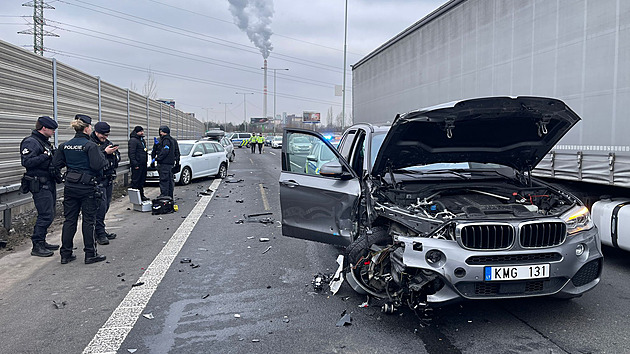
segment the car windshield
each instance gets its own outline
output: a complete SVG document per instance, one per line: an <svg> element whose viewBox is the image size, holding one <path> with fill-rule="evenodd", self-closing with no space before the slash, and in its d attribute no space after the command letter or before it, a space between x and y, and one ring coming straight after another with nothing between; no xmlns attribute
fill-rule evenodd
<svg viewBox="0 0 630 354"><path fill-rule="evenodd" d="M185 156L189 154L194 144L185 143L181 143L179 144L180 154L181 156Z"/></svg>
<svg viewBox="0 0 630 354"><path fill-rule="evenodd" d="M375 164L374 163L379 150L383 142L386 135L386 132L381 132L379 133L374 133L372 139L371 154L371 165Z"/></svg>
<svg viewBox="0 0 630 354"><path fill-rule="evenodd" d="M282 137L281 136L277 136L273 138L273 141L282 141Z"/></svg>

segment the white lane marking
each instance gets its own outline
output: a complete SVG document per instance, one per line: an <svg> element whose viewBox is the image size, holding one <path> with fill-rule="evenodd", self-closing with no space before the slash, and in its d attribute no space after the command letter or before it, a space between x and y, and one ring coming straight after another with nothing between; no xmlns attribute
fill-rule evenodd
<svg viewBox="0 0 630 354"><path fill-rule="evenodd" d="M274 152L270 151L269 152L269 153L275 156L276 154Z"/></svg>
<svg viewBox="0 0 630 354"><path fill-rule="evenodd" d="M265 211L270 210L269 204L266 196L266 192L264 191L263 184L259 184L260 191L262 198Z"/></svg>
<svg viewBox="0 0 630 354"><path fill-rule="evenodd" d="M250 158L249 159L251 164L254 164L253 160Z"/></svg>
<svg viewBox="0 0 630 354"><path fill-rule="evenodd" d="M84 350L84 354L102 353L113 354L117 352L144 309L184 244L212 198L220 183L221 179L215 179L210 187L212 191L211 195L202 197L161 251L147 268L145 272L137 281L145 283L140 286L131 288L127 295L96 334Z"/></svg>

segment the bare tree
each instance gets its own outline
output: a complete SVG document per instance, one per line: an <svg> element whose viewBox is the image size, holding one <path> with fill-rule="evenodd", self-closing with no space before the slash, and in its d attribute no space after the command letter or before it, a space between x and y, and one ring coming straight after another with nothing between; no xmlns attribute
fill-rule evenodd
<svg viewBox="0 0 630 354"><path fill-rule="evenodd" d="M137 92L137 86L135 85L133 81L130 82L129 90L135 92Z"/></svg>
<svg viewBox="0 0 630 354"><path fill-rule="evenodd" d="M342 112L341 112L337 115L336 120L336 126L340 128L344 127L344 121Z"/></svg>
<svg viewBox="0 0 630 354"><path fill-rule="evenodd" d="M333 125L333 110L332 105L328 110L327 112L326 125L327 126L329 127Z"/></svg>
<svg viewBox="0 0 630 354"><path fill-rule="evenodd" d="M143 96L148 97L152 99L156 99L157 97L157 84L154 76L150 68L147 71L147 79L143 86L142 93Z"/></svg>

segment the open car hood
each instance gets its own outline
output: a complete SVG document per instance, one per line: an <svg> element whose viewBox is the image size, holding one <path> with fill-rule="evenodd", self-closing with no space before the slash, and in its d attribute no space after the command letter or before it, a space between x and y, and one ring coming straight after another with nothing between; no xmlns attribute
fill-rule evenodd
<svg viewBox="0 0 630 354"><path fill-rule="evenodd" d="M375 161L372 171L372 175L383 175L389 167L395 169L418 165L445 162L469 162L494 163L512 167L520 171L531 170L581 118L563 102L556 99L540 97L487 97L453 102L411 112L397 116L386 136Z"/></svg>

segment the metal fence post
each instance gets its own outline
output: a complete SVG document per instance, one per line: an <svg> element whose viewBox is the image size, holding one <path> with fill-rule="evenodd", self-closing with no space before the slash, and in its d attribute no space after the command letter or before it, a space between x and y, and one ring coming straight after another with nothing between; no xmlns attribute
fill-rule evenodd
<svg viewBox="0 0 630 354"><path fill-rule="evenodd" d="M149 98L147 95L146 100L146 111L147 127L147 133L149 130Z"/></svg>
<svg viewBox="0 0 630 354"><path fill-rule="evenodd" d="M53 117L56 122L58 122L58 99L57 90L58 86L57 77L57 63L55 58L52 58L52 63L53 85ZM58 146L58 133L57 129L55 129L54 136L54 142L55 146Z"/></svg>
<svg viewBox="0 0 630 354"><path fill-rule="evenodd" d="M126 90L127 94L127 135L129 136L131 132L130 129L130 93L129 89Z"/></svg>
<svg viewBox="0 0 630 354"><path fill-rule="evenodd" d="M101 122L102 120L102 111L101 98L102 100L101 91L101 80L100 76L97 76L98 84L98 121Z"/></svg>

